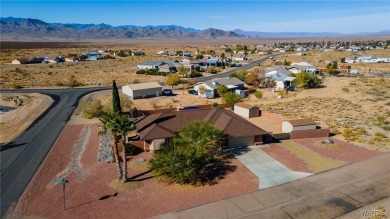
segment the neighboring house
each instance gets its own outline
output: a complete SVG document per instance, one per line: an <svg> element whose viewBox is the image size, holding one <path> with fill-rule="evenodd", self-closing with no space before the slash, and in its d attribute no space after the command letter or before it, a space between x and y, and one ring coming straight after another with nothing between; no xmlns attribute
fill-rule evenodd
<svg viewBox="0 0 390 219"><path fill-rule="evenodd" d="M177 65L175 65L175 62L169 62L164 64L160 66L158 67L160 68L158 68L160 72L170 73L177 72Z"/></svg>
<svg viewBox="0 0 390 219"><path fill-rule="evenodd" d="M10 63L15 64L29 64L29 59L25 58L19 58L14 60Z"/></svg>
<svg viewBox="0 0 390 219"><path fill-rule="evenodd" d="M151 82L147 83L129 84L122 87L122 93L130 97L131 100L138 99L152 97L156 97L160 96L162 91L162 87L159 83L155 82Z"/></svg>
<svg viewBox="0 0 390 219"><path fill-rule="evenodd" d="M259 107L258 107L244 103L241 102L234 105L234 113L241 116L248 118L257 117L259 116Z"/></svg>
<svg viewBox="0 0 390 219"><path fill-rule="evenodd" d="M207 68L208 67L214 67L221 66L222 62L217 58L218 59L211 59L203 60L202 65Z"/></svg>
<svg viewBox="0 0 390 219"><path fill-rule="evenodd" d="M270 71L272 72L265 73L265 77L268 78L275 80L277 85L276 90L281 90L285 89L294 90L293 82L295 79L295 77L291 77L287 75L280 73L277 71Z"/></svg>
<svg viewBox="0 0 390 219"><path fill-rule="evenodd" d="M209 98L213 98L215 97L217 93L217 89L218 85L225 85L229 90L233 91L237 89L244 89L244 82L234 77L232 78L219 78L207 81L204 82L195 86L194 85L194 90L198 91L198 95L202 97ZM206 92L202 95L200 91L199 93L199 89L202 85L206 88Z"/></svg>
<svg viewBox="0 0 390 219"><path fill-rule="evenodd" d="M316 129L316 123L311 119L295 119L297 120L292 120L284 121L282 124L282 132L285 133L291 133L292 131L305 130L309 130Z"/></svg>
<svg viewBox="0 0 390 219"><path fill-rule="evenodd" d="M44 58L40 57L34 57L28 60L29 64L33 64L44 63Z"/></svg>
<svg viewBox="0 0 390 219"><path fill-rule="evenodd" d="M45 56L43 62L46 63L58 63L63 62L65 61L64 57L58 56L47 56L46 58Z"/></svg>
<svg viewBox="0 0 390 219"><path fill-rule="evenodd" d="M186 126L196 121L202 121L206 122L225 133L227 140L227 146L231 148L252 146L263 142L263 140L270 134L237 115L232 112L216 107L218 108L194 110L187 110L164 113L154 114L144 117L137 118L135 122L138 137L134 143L140 143L142 144L137 144L145 150L156 150L160 149L161 144L168 141L176 136Z"/></svg>
<svg viewBox="0 0 390 219"><path fill-rule="evenodd" d="M298 47L296 50L296 51L301 52L307 51L307 48L302 47Z"/></svg>
<svg viewBox="0 0 390 219"><path fill-rule="evenodd" d="M87 60L91 61L95 61L100 57L101 53L97 52L84 52L83 55L87 56Z"/></svg>
<svg viewBox="0 0 390 219"><path fill-rule="evenodd" d="M80 58L78 57L67 57L66 59L65 57L65 62L79 62L80 60Z"/></svg>
<svg viewBox="0 0 390 219"><path fill-rule="evenodd" d="M155 54L158 56L167 56L168 54L168 52L166 51L160 51Z"/></svg>
<svg viewBox="0 0 390 219"><path fill-rule="evenodd" d="M143 56L146 54L143 52L132 52L132 56Z"/></svg>
<svg viewBox="0 0 390 219"><path fill-rule="evenodd" d="M187 58L191 58L192 56L192 54L188 52L184 52L183 54L182 52L182 56Z"/></svg>
<svg viewBox="0 0 390 219"><path fill-rule="evenodd" d="M339 67L340 73L349 73L349 71L351 67L348 65L340 65Z"/></svg>
<svg viewBox="0 0 390 219"><path fill-rule="evenodd" d="M147 61L149 62L145 62L137 65L137 69L159 69L159 67L165 64L167 64L163 61Z"/></svg>
<svg viewBox="0 0 390 219"><path fill-rule="evenodd" d="M313 73L317 73L318 72L317 67L308 62L299 62L297 63L291 63L291 65L289 66L294 67L289 71L292 71L294 73L300 73L302 71Z"/></svg>

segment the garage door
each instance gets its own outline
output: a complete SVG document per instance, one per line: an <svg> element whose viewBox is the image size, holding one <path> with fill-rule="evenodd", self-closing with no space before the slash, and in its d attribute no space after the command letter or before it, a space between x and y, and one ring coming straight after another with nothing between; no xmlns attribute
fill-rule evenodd
<svg viewBox="0 0 390 219"><path fill-rule="evenodd" d="M229 147L238 147L249 146L253 146L254 144L254 136L250 137L234 138L230 138L228 144Z"/></svg>

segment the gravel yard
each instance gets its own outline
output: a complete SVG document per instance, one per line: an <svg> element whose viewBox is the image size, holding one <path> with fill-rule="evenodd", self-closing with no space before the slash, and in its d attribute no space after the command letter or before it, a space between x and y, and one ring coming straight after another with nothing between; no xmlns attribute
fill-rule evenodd
<svg viewBox="0 0 390 219"><path fill-rule="evenodd" d="M276 145L278 145L289 151L297 156L304 161L313 172L316 173L322 172L327 170L336 168L347 164L347 162L343 162L324 157L290 140L285 140L287 141L283 141L279 144Z"/></svg>
<svg viewBox="0 0 390 219"><path fill-rule="evenodd" d="M322 147L321 146L320 142L326 139L322 138L314 138L312 139L299 139L293 140L296 142L321 155L329 158L353 163L356 162L383 154L382 152L370 150L354 145L350 143L331 138L334 143L342 146L334 149Z"/></svg>
<svg viewBox="0 0 390 219"><path fill-rule="evenodd" d="M272 157L277 160L281 163L288 168L293 171L305 172L310 173L312 172L304 161L286 149L283 148L276 144L270 144L269 147L262 148L262 150Z"/></svg>
<svg viewBox="0 0 390 219"><path fill-rule="evenodd" d="M83 125L67 125L59 137L23 195L14 212L15 216L33 216L47 218L83 218L87 217L92 218L146 218L203 204L257 190L259 182L256 176L252 173L236 159L230 159L231 165L235 166L235 170L227 175L215 185L208 185L199 187L175 185L168 185L159 181L153 174L138 166L134 165L134 161L138 158L150 159L153 154L149 152L140 154L134 157L128 157L129 183L136 183L136 189L125 191L121 191L111 188L110 185L116 177L116 171L115 164L97 161L97 155L99 146L98 125L90 125L90 135L86 137L85 147L79 160L83 170L87 173L81 181L77 181L78 177L73 171L65 178L70 181L66 186L67 211L63 210L61 197L62 193L62 187L58 185L48 188L47 186L57 174L66 169L71 161L73 147L78 141L84 127Z"/></svg>

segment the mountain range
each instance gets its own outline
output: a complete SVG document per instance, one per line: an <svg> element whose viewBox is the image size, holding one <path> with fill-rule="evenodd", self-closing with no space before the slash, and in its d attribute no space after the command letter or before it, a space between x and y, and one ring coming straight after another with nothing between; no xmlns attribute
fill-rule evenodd
<svg viewBox="0 0 390 219"><path fill-rule="evenodd" d="M330 32L268 32L246 31L238 29L232 31L228 31L211 28L201 30L174 25L146 26L125 25L119 26L112 26L104 23L98 24L86 24L70 23L66 24L60 23L47 23L38 19L6 17L7 18L0 18L1 34L3 39L15 37L23 37L40 38L44 37L61 38L88 39L122 39L145 38L232 38L257 37L261 37L300 36L337 36L343 34ZM376 33L356 33L359 34L389 34L390 30L386 30Z"/></svg>

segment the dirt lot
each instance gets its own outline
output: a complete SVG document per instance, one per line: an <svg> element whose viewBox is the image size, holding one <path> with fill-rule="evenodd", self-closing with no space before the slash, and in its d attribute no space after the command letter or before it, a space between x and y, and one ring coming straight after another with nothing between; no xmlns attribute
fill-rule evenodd
<svg viewBox="0 0 390 219"><path fill-rule="evenodd" d="M33 123L35 119L39 117L53 102L52 98L48 96L40 94L8 94L2 93L0 100L0 119L1 123L0 130L0 145L11 141L19 135L29 127Z"/></svg>
<svg viewBox="0 0 390 219"><path fill-rule="evenodd" d="M91 218L148 218L153 216L194 206L257 190L258 186L258 179L245 167L235 159L230 159L231 165L235 166L235 170L227 175L215 185L208 185L201 187L170 185L160 182L149 172L139 166L134 165L134 160L140 157L150 159L151 153L142 153L129 159L129 175L132 179L129 183L134 184L134 189L127 191L114 190L110 185L116 176L115 164L109 164L97 161L98 143L98 125L90 125L87 142L77 162L83 171L70 171L65 177L69 182L66 186L67 211L63 210L61 197L62 187L51 182L69 167L75 145L79 138L82 130L89 125L67 125L64 129L23 195L14 212L15 218L21 215L48 218L81 218L87 215Z"/></svg>

